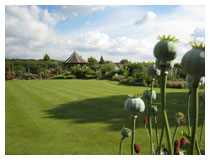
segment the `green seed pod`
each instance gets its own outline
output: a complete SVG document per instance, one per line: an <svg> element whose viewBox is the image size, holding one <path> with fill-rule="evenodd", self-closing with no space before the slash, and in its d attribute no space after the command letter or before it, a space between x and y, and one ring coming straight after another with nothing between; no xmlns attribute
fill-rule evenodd
<svg viewBox="0 0 210 160"><path fill-rule="evenodd" d="M157 113L158 111L158 110L157 106L152 106L151 109L153 113Z"/></svg>
<svg viewBox="0 0 210 160"><path fill-rule="evenodd" d="M155 64L152 64L148 66L146 70L147 75L152 77L155 78L159 76L160 75L160 71L156 66Z"/></svg>
<svg viewBox="0 0 210 160"><path fill-rule="evenodd" d="M150 100L151 90L145 90L143 93L143 98L148 101ZM152 100L156 100L156 94L155 90L152 90Z"/></svg>
<svg viewBox="0 0 210 160"><path fill-rule="evenodd" d="M158 39L161 40L155 45L154 50L154 55L160 62L164 62L171 61L175 59L177 55L177 48L175 44L177 41L178 43L178 39L175 39L175 37L170 38L172 37L170 35L167 37L166 38L164 34L163 37L160 37L159 35Z"/></svg>
<svg viewBox="0 0 210 160"><path fill-rule="evenodd" d="M187 87L188 89L192 89L192 85L193 79L191 75L187 75L186 78L187 83ZM200 83L201 85L205 83L205 77L201 77L200 79Z"/></svg>
<svg viewBox="0 0 210 160"><path fill-rule="evenodd" d="M157 68L159 69L164 68L165 70L169 70L173 68L174 66L174 61L165 61L167 62L159 61L157 58L155 62Z"/></svg>
<svg viewBox="0 0 210 160"><path fill-rule="evenodd" d="M126 110L127 110L135 114L136 113L140 112L144 112L145 108L145 106L144 101L140 98L128 98L125 102L124 106Z"/></svg>
<svg viewBox="0 0 210 160"><path fill-rule="evenodd" d="M124 127L121 129L121 133L123 137L129 137L131 135L130 131L131 130L125 127Z"/></svg>
<svg viewBox="0 0 210 160"><path fill-rule="evenodd" d="M203 44L201 43L199 47L196 43L193 43L191 44L193 48L186 53L183 57L181 63L181 67L184 72L192 76L193 80L195 80L199 82L201 77L204 76L205 76L205 48Z"/></svg>

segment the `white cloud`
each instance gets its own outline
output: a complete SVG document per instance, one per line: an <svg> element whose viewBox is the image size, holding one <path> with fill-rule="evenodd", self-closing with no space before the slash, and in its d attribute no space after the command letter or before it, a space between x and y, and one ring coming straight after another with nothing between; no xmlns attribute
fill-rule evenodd
<svg viewBox="0 0 210 160"><path fill-rule="evenodd" d="M67 6L62 6L61 12L66 16L72 15L77 16L78 14L87 15L93 13L93 12L102 11L105 9L105 6L95 5L91 6L85 5L65 5Z"/></svg>
<svg viewBox="0 0 210 160"><path fill-rule="evenodd" d="M57 35L53 27L60 21L64 20L68 16L81 14L85 15L104 10L105 6L63 6L62 12L55 12L51 13L47 10L42 10L36 6L26 7L28 6L6 6L5 24L6 52L6 57L11 58L34 58L38 59L43 57L44 53L48 53L51 58L65 60L71 54L74 49L86 59L91 56L99 59L101 55L106 59L118 62L122 59L128 59L132 61L141 61L154 60L153 49L158 40L157 41L157 36L163 34L175 36L180 39L180 43L177 44L178 48L178 54L177 61L180 61L183 55L190 47L188 43L194 40L198 42L205 40L204 33L205 32L204 23L203 7L185 7L180 7L172 13L160 16L152 12L144 12L145 14L141 20L137 20L137 16L132 17L132 11L128 16L127 11L124 16L115 15L116 21L112 19L109 22L109 16L107 21L96 27L87 29L84 27L82 31L81 30L74 32L74 36L67 34L64 36ZM133 22L139 22L139 26L133 24Z"/></svg>
<svg viewBox="0 0 210 160"><path fill-rule="evenodd" d="M54 25L52 26L56 25L57 22L55 17L54 17L49 13L47 9L46 8L43 12L43 21L49 24L50 25Z"/></svg>
<svg viewBox="0 0 210 160"><path fill-rule="evenodd" d="M195 28L195 29L191 35L192 39L192 41L194 41L198 43L205 42L205 28Z"/></svg>
<svg viewBox="0 0 210 160"><path fill-rule="evenodd" d="M136 21L135 24L138 25L142 25L146 23L148 23L156 18L156 13L149 11L141 18L141 19Z"/></svg>

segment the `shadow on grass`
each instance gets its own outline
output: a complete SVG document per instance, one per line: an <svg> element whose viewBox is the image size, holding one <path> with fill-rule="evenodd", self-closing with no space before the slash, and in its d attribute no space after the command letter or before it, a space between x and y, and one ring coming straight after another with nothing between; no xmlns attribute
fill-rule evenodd
<svg viewBox="0 0 210 160"><path fill-rule="evenodd" d="M88 99L81 101L73 102L62 104L57 107L53 109L48 110L44 110L44 112L48 112L49 116L44 118L65 119L74 120L75 123L91 123L98 122L108 124L108 129L113 130L121 130L122 126L131 127L131 114L124 109L124 103L127 98L127 95L121 95L119 96L113 96L100 98ZM175 115L178 112L182 112L187 116L187 108L186 103L187 93L182 92L167 93L167 99L168 117L170 126L176 126ZM159 109L158 114L158 128L161 128L162 119L161 118L160 98L160 94L157 95L157 99L154 104L157 105ZM145 111L145 112L139 114L137 120L136 127L144 127L143 120L145 115L147 115L147 105ZM200 113L199 123L201 126L201 122L204 115L204 110L202 106Z"/></svg>

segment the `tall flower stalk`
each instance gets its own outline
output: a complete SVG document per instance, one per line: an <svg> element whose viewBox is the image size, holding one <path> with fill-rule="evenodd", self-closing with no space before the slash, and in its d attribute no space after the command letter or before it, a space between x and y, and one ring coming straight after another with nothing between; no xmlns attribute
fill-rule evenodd
<svg viewBox="0 0 210 160"><path fill-rule="evenodd" d="M131 147L131 154L134 155L134 150L135 136L135 128L137 115L132 115L132 134Z"/></svg>
<svg viewBox="0 0 210 160"><path fill-rule="evenodd" d="M126 99L124 106L126 110L130 111L132 114L131 113L132 123L132 131L131 146L131 155L134 155L134 151L135 135L135 127L136 123L137 113L142 112L144 112L145 108L145 106L144 102L140 97L139 99L139 95L129 95L130 98Z"/></svg>
<svg viewBox="0 0 210 160"><path fill-rule="evenodd" d="M144 92L143 96L148 102L148 121L149 125L148 130L149 128L150 145L150 151L153 156L154 153L153 139L152 128L152 118L151 114L152 110L151 111L152 101L156 99L156 94L154 90L153 91L153 86L155 81L155 77L156 79L160 74L160 70L158 69L157 68L155 64L152 64L148 66L146 71L148 76L151 77L152 81L151 79L151 87L150 92L146 90L146 92ZM156 134L157 136L157 133Z"/></svg>
<svg viewBox="0 0 210 160"><path fill-rule="evenodd" d="M190 101L191 95L191 91L188 92L187 103L187 119L188 131L188 135L191 136L191 129L190 126L191 128L190 123Z"/></svg>
<svg viewBox="0 0 210 160"><path fill-rule="evenodd" d="M122 155L122 151L123 141L125 138L130 136L130 130L128 128L124 127L121 129L121 133L122 137L120 143L120 145L119 154Z"/></svg>
<svg viewBox="0 0 210 160"><path fill-rule="evenodd" d="M173 148L171 139L171 135L170 131L169 124L167 116L166 107L166 91L167 75L169 73L164 71L166 70L162 69L161 70L161 97L162 111L164 122L165 127L166 131L167 140L169 148L169 154L171 154L172 156L173 152Z"/></svg>
<svg viewBox="0 0 210 160"><path fill-rule="evenodd" d="M202 141L203 132L205 125L205 116L204 114L202 125L200 136L200 140L199 144L201 147ZM205 109L205 92L203 92L203 94L201 96L201 100L204 107Z"/></svg>
<svg viewBox="0 0 210 160"><path fill-rule="evenodd" d="M205 47L203 43L202 42L199 46L198 44L194 42L195 43L191 43L192 49L190 50L183 56L181 64L182 70L186 73L192 76L193 81L192 82L192 132L190 148L190 154L194 155L194 150L195 146L198 146L196 142L197 136L198 117L199 110L198 101L199 84L201 77L205 76Z"/></svg>
<svg viewBox="0 0 210 160"><path fill-rule="evenodd" d="M154 117L155 131L156 136L157 150L155 151L158 151L159 149L159 140L158 129L157 116L156 114L158 110L156 106L152 106L151 110L152 108L152 112ZM156 153L157 153L158 152L156 152Z"/></svg>
<svg viewBox="0 0 210 160"><path fill-rule="evenodd" d="M173 148L171 139L171 135L170 131L169 124L167 116L166 107L166 89L167 77L168 73L167 70L173 68L173 64L172 60L173 60L176 58L177 54L177 48L175 44L179 40L174 37L171 37L170 34L167 38L164 34L162 37L160 36L157 38L160 40L155 46L154 51L154 55L156 58L156 64L157 68L161 70L160 80L161 94L161 98L162 114L163 122L164 124L162 128L161 140L160 144L162 144L162 138L164 130L165 128L167 139L167 141L169 149L169 154L173 155Z"/></svg>

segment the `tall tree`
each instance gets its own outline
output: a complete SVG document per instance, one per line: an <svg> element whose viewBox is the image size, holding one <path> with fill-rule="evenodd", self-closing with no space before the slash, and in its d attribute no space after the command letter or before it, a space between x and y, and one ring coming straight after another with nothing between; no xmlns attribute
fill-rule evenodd
<svg viewBox="0 0 210 160"><path fill-rule="evenodd" d="M102 55L99 62L100 64L104 64L105 63Z"/></svg>
<svg viewBox="0 0 210 160"><path fill-rule="evenodd" d="M51 60L49 55L46 53L45 54L43 58L44 61L50 61Z"/></svg>
<svg viewBox="0 0 210 160"><path fill-rule="evenodd" d="M89 57L91 58L88 58L88 63L90 68L96 72L97 69L99 65L98 61L94 58L93 57Z"/></svg>

